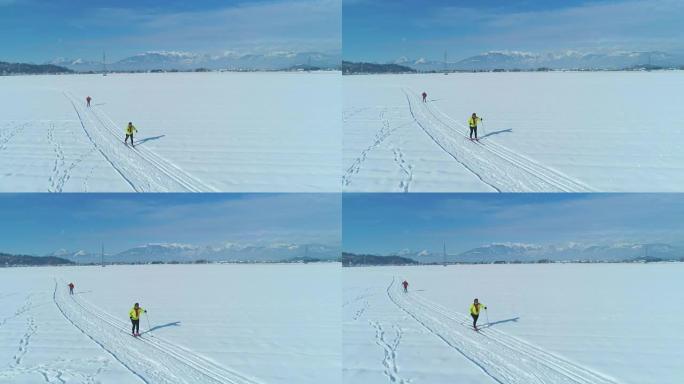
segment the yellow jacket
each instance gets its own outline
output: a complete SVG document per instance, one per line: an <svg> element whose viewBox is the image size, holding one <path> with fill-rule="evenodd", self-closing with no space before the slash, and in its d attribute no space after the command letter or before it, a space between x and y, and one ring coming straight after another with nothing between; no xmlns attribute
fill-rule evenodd
<svg viewBox="0 0 684 384"><path fill-rule="evenodd" d="M135 308L133 308L130 310L129 315L130 319L135 320L139 320L141 312L142 313L147 311L144 308L140 307L137 310L137 312Z"/></svg>
<svg viewBox="0 0 684 384"><path fill-rule="evenodd" d="M128 134L130 135L136 132L137 132L137 130L135 126L131 124L126 126L126 134Z"/></svg>
<svg viewBox="0 0 684 384"><path fill-rule="evenodd" d="M473 302L470 307L470 313L473 315L479 315L481 308L487 309L487 308L484 304L480 303L476 306Z"/></svg>
<svg viewBox="0 0 684 384"><path fill-rule="evenodd" d="M477 127L478 123L482 120L480 117L473 118L472 116L468 119L468 123L470 127Z"/></svg>

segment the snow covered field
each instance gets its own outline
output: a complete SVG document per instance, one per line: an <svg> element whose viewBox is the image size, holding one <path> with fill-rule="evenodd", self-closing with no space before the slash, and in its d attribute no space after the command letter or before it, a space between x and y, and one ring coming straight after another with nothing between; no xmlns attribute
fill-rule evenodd
<svg viewBox="0 0 684 384"><path fill-rule="evenodd" d="M343 272L343 339L344 381L350 383L577 383L587 384L606 383L681 383L684 377L680 354L684 336L680 331L684 314L681 302L683 263L671 264L601 264L507 265L345 268ZM480 316L479 325L491 324L477 333L470 327L469 306L475 296L488 306L488 313ZM409 292L404 295L400 285L404 278L409 282Z"/></svg>
<svg viewBox="0 0 684 384"><path fill-rule="evenodd" d="M684 85L684 71L664 72L504 73L344 76L343 141L343 188L347 191L522 191L684 191L684 111L676 97ZM467 141L467 119L474 111L485 119L479 130L480 143ZM419 96L424 90L428 95L428 103L422 103Z"/></svg>
<svg viewBox="0 0 684 384"><path fill-rule="evenodd" d="M0 383L223 383L246 384L273 383L341 383L340 264L319 265L195 265L79 267L47 268L0 268ZM148 317L141 320L141 338L133 339L127 314L135 300L148 310ZM75 295L68 295L66 285L70 280L76 284Z"/></svg>
<svg viewBox="0 0 684 384"><path fill-rule="evenodd" d="M96 191L241 191L260 192L339 191L339 178L341 143L341 115L340 74L335 72L321 73L200 73L132 74L0 77L0 191L29 192ZM135 151L123 145L124 128L130 120L138 129ZM93 97L91 109L84 106L87 95Z"/></svg>

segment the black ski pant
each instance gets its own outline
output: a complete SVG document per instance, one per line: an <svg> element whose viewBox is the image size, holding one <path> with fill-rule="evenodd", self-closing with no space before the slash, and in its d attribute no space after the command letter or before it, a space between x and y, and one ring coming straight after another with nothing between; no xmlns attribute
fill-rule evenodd
<svg viewBox="0 0 684 384"><path fill-rule="evenodd" d="M479 316L479 314L471 314L471 315L473 319L473 328L477 328L477 324L476 326Z"/></svg>
<svg viewBox="0 0 684 384"><path fill-rule="evenodd" d="M126 134L125 140L125 144L130 136L132 146L133 144L133 134Z"/></svg>
<svg viewBox="0 0 684 384"><path fill-rule="evenodd" d="M470 127L470 138L472 139L474 134L475 139L477 139L477 127Z"/></svg>
<svg viewBox="0 0 684 384"><path fill-rule="evenodd" d="M132 333L139 333L139 319L132 319L131 317L132 327Z"/></svg>

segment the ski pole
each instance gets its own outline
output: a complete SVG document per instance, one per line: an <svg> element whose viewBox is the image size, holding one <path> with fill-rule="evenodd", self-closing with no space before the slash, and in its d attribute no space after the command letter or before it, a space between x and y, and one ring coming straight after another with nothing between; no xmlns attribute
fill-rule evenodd
<svg viewBox="0 0 684 384"><path fill-rule="evenodd" d="M148 325L148 332L151 332L151 328L149 318L149 316L147 312L145 312L146 318Z"/></svg>
<svg viewBox="0 0 684 384"><path fill-rule="evenodd" d="M485 307L485 312L487 320L487 326L490 326L490 323L488 315L488 311Z"/></svg>
<svg viewBox="0 0 684 384"><path fill-rule="evenodd" d="M482 118L481 122L482 126L482 130L484 134L483 137L486 137L487 135L486 131L484 127L484 121Z"/></svg>

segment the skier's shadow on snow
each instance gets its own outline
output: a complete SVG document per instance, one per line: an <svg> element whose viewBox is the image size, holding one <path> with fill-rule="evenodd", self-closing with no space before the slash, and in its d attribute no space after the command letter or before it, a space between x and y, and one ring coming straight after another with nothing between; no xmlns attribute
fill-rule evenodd
<svg viewBox="0 0 684 384"><path fill-rule="evenodd" d="M181 322L179 321L175 321L177 322L171 322L166 324L158 325L152 327L148 330L142 333L142 334L153 331L163 328L170 327L181 326Z"/></svg>
<svg viewBox="0 0 684 384"><path fill-rule="evenodd" d="M520 318L521 317L516 317L514 318L513 318L502 320L491 322L487 324L487 327L491 327L491 326L503 323L512 322L517 322Z"/></svg>
<svg viewBox="0 0 684 384"><path fill-rule="evenodd" d="M511 129L504 129L506 130L502 130L491 132L479 137L481 139L487 138L487 137L503 133L511 133L514 131Z"/></svg>
<svg viewBox="0 0 684 384"><path fill-rule="evenodd" d="M165 137L165 135L158 135L160 136L149 137L136 141L136 145L142 144L148 141L157 140L161 138Z"/></svg>

